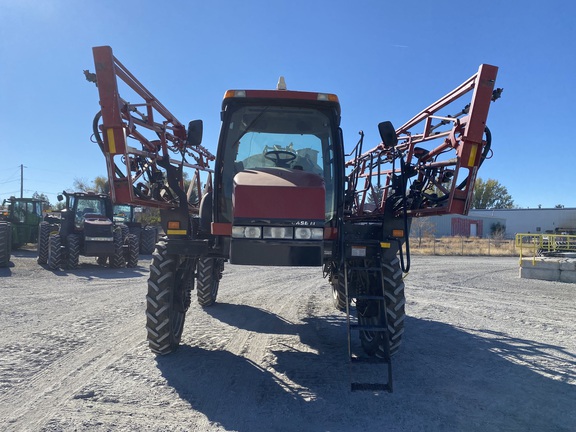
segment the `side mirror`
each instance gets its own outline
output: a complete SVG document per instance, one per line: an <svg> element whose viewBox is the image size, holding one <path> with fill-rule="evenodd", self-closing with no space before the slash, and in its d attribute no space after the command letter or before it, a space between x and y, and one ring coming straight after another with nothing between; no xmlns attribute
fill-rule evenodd
<svg viewBox="0 0 576 432"><path fill-rule="evenodd" d="M58 196L57 194L57 199L59 202L63 201L64 198L63 197L60 193Z"/></svg>
<svg viewBox="0 0 576 432"><path fill-rule="evenodd" d="M391 148L397 146L398 140L394 127L390 121L386 121L378 124L378 128L382 141L387 148Z"/></svg>
<svg viewBox="0 0 576 432"><path fill-rule="evenodd" d="M203 129L203 124L202 120L194 120L189 122L187 133L187 142L189 146L196 146L200 145L202 141Z"/></svg>

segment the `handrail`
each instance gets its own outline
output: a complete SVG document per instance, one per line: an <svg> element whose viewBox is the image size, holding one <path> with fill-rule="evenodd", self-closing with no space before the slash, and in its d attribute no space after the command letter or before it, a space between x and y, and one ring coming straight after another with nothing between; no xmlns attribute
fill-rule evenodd
<svg viewBox="0 0 576 432"><path fill-rule="evenodd" d="M523 254L523 249L527 249L532 251L533 265L537 256L553 254L557 253L576 252L576 235L560 234L548 234L518 233L515 237L515 246L520 252L520 261L522 260Z"/></svg>

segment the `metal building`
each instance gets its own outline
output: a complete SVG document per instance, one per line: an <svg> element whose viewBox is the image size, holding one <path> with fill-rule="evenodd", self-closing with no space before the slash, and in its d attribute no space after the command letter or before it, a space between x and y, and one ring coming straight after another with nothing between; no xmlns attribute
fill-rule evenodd
<svg viewBox="0 0 576 432"><path fill-rule="evenodd" d="M488 217L504 219L506 227L506 236L512 238L518 233L553 233L572 232L576 231L576 208L548 208L544 209L539 208L535 209L512 209L470 210L469 217Z"/></svg>

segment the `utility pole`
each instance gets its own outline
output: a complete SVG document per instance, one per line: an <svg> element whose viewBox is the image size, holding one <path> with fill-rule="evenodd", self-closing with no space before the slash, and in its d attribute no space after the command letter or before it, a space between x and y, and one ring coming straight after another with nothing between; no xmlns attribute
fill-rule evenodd
<svg viewBox="0 0 576 432"><path fill-rule="evenodd" d="M21 174L20 189L20 198L23 198L23 169L25 168L23 164L20 165L21 170Z"/></svg>

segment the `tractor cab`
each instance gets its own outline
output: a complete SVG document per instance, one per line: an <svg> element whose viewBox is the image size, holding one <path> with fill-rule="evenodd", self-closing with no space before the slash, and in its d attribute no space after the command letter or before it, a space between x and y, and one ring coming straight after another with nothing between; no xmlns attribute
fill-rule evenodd
<svg viewBox="0 0 576 432"><path fill-rule="evenodd" d="M222 124L215 171L212 234L218 236L232 263L256 265L322 265L326 240L332 242L342 201L343 181L343 144L340 128L340 108L337 96L330 94L279 90L231 90L226 92L222 107Z"/></svg>
<svg viewBox="0 0 576 432"><path fill-rule="evenodd" d="M131 224L136 222L134 207L130 205L126 204L115 204L113 207L113 221L116 223L121 223L125 224L129 226Z"/></svg>
<svg viewBox="0 0 576 432"><path fill-rule="evenodd" d="M112 220L112 205L108 195L89 192L78 192L72 193L64 192L66 202L65 207L62 211L62 224L60 228L61 234L68 235L74 233L79 233L96 236L92 231L97 232L97 237L111 237L113 225ZM61 202L64 198L60 194L58 198Z"/></svg>
<svg viewBox="0 0 576 432"><path fill-rule="evenodd" d="M12 237L13 248L17 248L22 246L27 243L36 243L38 235L38 226L42 218L42 200L31 198L22 198L10 197L9 199L5 199L2 204L3 209L0 219L11 223L13 232Z"/></svg>

